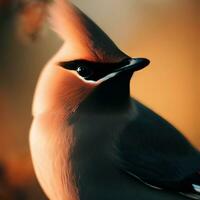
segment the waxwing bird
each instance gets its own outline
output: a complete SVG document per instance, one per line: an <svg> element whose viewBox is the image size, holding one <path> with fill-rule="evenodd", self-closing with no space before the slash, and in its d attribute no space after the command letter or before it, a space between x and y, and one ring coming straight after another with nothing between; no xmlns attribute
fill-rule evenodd
<svg viewBox="0 0 200 200"><path fill-rule="evenodd" d="M33 105L33 120L30 137L30 143L32 158L36 174L40 184L49 199L54 200L161 200L173 200L190 198L195 199L200 199L200 154L178 130L157 114L136 100L130 97L129 85L132 74L150 64L146 58L131 58L120 50L103 31L82 12L72 4L63 0L56 0L51 9L51 19L54 29L65 42L56 55L48 62L41 75L35 93Z"/></svg>

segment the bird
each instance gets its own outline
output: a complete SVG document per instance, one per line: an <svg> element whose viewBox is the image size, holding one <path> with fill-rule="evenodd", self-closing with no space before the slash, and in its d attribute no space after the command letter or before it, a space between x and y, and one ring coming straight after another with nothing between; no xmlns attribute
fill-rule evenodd
<svg viewBox="0 0 200 200"><path fill-rule="evenodd" d="M38 180L43 190L49 199L54 200L139 200L196 199L200 199L200 152L187 139L187 138L165 119L130 95L130 81L134 73L146 67L151 62L145 58L132 58L118 48L108 35L77 7L69 1L61 0L55 0L50 7L50 19L53 29L64 42L58 52L48 61L39 78L34 96L32 112L33 119L30 131L30 148L34 169Z"/></svg>

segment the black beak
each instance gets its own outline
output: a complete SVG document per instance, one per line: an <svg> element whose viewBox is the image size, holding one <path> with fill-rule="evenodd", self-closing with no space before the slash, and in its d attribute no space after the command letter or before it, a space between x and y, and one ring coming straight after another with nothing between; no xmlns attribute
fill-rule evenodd
<svg viewBox="0 0 200 200"><path fill-rule="evenodd" d="M131 59L127 59L121 62L120 65L118 65L117 69L114 70L115 73L116 71L116 73L125 71L129 70L133 71L137 71L141 69L142 69L147 66L150 62L148 59L144 58L129 58Z"/></svg>

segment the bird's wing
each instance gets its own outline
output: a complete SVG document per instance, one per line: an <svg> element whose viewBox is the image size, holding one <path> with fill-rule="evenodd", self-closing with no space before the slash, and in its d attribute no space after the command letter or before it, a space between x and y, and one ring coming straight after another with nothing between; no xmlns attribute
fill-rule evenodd
<svg viewBox="0 0 200 200"><path fill-rule="evenodd" d="M189 190L188 192L194 191L198 192L198 185L200 185L200 176L197 171L200 171L200 154L187 140L182 134L166 121L149 109L137 101L133 100L134 106L137 106L138 115L128 125L120 136L119 145L121 168L128 173L133 175L139 178L146 183L159 187L181 191Z"/></svg>

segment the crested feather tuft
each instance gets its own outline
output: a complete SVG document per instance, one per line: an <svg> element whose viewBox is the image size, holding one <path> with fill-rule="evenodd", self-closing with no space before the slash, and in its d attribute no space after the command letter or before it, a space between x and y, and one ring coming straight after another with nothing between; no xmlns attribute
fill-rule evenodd
<svg viewBox="0 0 200 200"><path fill-rule="evenodd" d="M69 29L67 21L75 21L74 16L72 16L72 10L70 11L69 9L70 7L66 5L69 4L71 4L71 7L75 7L68 1L62 0L54 0L54 1L49 8L49 21L51 25L52 30L56 32L63 40L66 40L66 37L68 37L68 33Z"/></svg>
<svg viewBox="0 0 200 200"><path fill-rule="evenodd" d="M55 0L52 4L49 9L50 17L49 15L49 20L52 26L52 28L63 40L67 42L67 44L72 46L77 45L82 48L88 52L92 54L101 61L110 62L118 62L128 57L128 56L121 51L108 36L108 35L101 30L94 22L79 9L74 5L68 1L64 0Z"/></svg>

